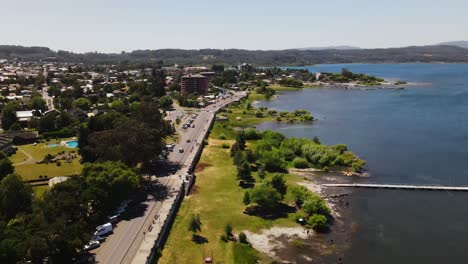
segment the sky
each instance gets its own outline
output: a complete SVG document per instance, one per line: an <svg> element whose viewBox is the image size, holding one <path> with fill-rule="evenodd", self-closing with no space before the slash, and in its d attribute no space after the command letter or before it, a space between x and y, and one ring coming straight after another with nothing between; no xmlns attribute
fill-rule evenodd
<svg viewBox="0 0 468 264"><path fill-rule="evenodd" d="M390 0L235 0L39 0L0 0L1 21L0 30L0 44L31 46L44 46L56 50L65 50L77 52L117 52L144 49L178 48L189 49L214 48L225 49L230 48L271 50L310 47L345 45L357 46L363 48L374 48L397 47L415 45L428 45L447 41L468 40L468 29L467 0Z"/></svg>

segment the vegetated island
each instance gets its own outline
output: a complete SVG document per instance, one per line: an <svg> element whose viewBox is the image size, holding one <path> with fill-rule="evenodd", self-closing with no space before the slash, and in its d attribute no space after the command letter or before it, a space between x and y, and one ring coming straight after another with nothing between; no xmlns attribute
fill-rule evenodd
<svg viewBox="0 0 468 264"><path fill-rule="evenodd" d="M300 259L320 263L341 254L347 240L345 232L335 232L331 230L345 229L342 214L337 213L333 199L315 191L321 186L308 178L289 172L298 168L315 168L325 171L338 168L357 172L362 171L365 163L343 145L328 146L320 143L319 139L287 138L280 133L272 131L259 132L251 126L278 118L278 114L265 108L259 109L252 107L253 100L264 99L266 95L252 92L247 99L229 106L219 114L206 145L196 171L197 180L189 199L184 200L158 263L187 263L191 260L207 256L226 263L252 263L278 261L296 261ZM296 122L301 119L292 112L283 114ZM335 244L329 242L336 234L340 236ZM302 254L290 254L299 250ZM202 249L211 250L205 253Z"/></svg>

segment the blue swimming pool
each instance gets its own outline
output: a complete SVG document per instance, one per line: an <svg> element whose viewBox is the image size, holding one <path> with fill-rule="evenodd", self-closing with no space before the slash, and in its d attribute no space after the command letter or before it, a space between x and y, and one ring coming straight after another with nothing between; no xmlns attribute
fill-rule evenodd
<svg viewBox="0 0 468 264"><path fill-rule="evenodd" d="M67 141L66 143L67 147L72 148L77 148L78 146L78 141L74 140L72 141Z"/></svg>

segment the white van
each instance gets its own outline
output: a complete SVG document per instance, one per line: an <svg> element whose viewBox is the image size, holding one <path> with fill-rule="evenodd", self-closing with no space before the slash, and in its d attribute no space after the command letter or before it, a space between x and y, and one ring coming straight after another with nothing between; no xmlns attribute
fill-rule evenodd
<svg viewBox="0 0 468 264"><path fill-rule="evenodd" d="M112 233L113 228L111 223L108 223L101 225L96 228L96 233L95 231L94 236L102 236L107 235L111 233Z"/></svg>

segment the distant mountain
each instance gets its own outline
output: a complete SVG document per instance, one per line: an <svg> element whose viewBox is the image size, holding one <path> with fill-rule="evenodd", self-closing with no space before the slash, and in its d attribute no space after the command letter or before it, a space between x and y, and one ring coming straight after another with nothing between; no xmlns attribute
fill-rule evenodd
<svg viewBox="0 0 468 264"><path fill-rule="evenodd" d="M452 41L450 42L445 42L437 44L438 45L446 45L455 46L463 48L468 49L468 41Z"/></svg>
<svg viewBox="0 0 468 264"><path fill-rule="evenodd" d="M252 50L230 49L204 49L194 50L172 49L146 50L137 50L129 52L115 53L76 53L65 51L54 51L44 47L0 46L0 59L15 59L33 61L39 60L96 64L103 63L142 64L147 65L162 61L166 65L176 64L187 65L210 65L217 64L234 65L245 62L258 66L298 66L320 64L345 63L402 63L423 62L427 63L436 62L468 62L468 49L447 45L416 46L397 48L339 50L335 49L319 50L300 50L296 49L284 50Z"/></svg>
<svg viewBox="0 0 468 264"><path fill-rule="evenodd" d="M356 50L360 49L359 47L351 46L341 45L343 46L335 46L317 47L313 47L301 48L297 50Z"/></svg>

